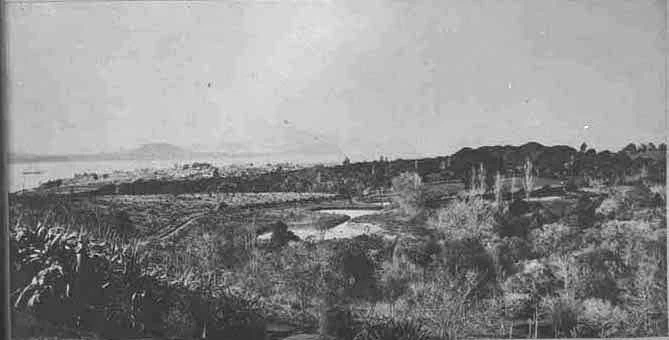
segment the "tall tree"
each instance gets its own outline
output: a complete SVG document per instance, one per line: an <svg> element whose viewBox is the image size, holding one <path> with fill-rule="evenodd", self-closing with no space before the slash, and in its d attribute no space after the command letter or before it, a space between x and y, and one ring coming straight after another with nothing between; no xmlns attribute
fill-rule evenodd
<svg viewBox="0 0 669 340"><path fill-rule="evenodd" d="M633 154L637 152L637 149L636 144L632 143L629 143L622 151L624 152Z"/></svg>
<svg viewBox="0 0 669 340"><path fill-rule="evenodd" d="M525 162L524 169L524 187L527 200L528 198L529 200L532 190L533 190L536 178L535 176L532 162L529 157L527 157Z"/></svg>
<svg viewBox="0 0 669 340"><path fill-rule="evenodd" d="M580 147L580 151L581 153L585 153L587 149L588 146L587 145L585 142L583 142Z"/></svg>
<svg viewBox="0 0 669 340"><path fill-rule="evenodd" d="M654 143L650 142L649 144L648 142L648 150L651 151L656 151L657 149Z"/></svg>

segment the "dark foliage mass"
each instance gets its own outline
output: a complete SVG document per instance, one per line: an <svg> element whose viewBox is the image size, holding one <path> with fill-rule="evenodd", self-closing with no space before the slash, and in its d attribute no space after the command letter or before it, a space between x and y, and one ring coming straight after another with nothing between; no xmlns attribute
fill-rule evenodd
<svg viewBox="0 0 669 340"><path fill-rule="evenodd" d="M449 156L408 160L382 158L376 161L348 162L335 166L316 166L289 171L278 168L270 172L222 176L218 175L196 179L178 179L168 180L140 179L130 183L107 183L95 189L94 194L178 194L198 192L308 192L312 191L336 193L349 198L366 190L390 187L393 178L410 171L416 173L426 182L437 182L447 180L457 180L463 182L467 187L471 186L472 169L482 166L486 169L485 182L489 187L493 186L497 172L506 177L522 176L524 163L529 159L532 163L537 176L542 178L565 180L566 187L573 188L591 180L599 180L606 184L624 183L644 179L661 182L665 177L666 150L663 144L652 149L642 143L643 148L629 146L615 153L607 150L597 152L593 149L578 150L566 145L548 146L533 142L519 146L485 146L475 149L466 147ZM56 188L63 183L55 181L44 185L42 189Z"/></svg>

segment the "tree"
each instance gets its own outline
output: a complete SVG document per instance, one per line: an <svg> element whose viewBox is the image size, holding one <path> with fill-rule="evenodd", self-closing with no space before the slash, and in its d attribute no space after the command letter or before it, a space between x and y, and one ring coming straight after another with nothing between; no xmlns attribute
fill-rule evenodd
<svg viewBox="0 0 669 340"><path fill-rule="evenodd" d="M637 150L636 144L632 143L630 143L625 148L624 147L622 151L627 153L634 154L638 151Z"/></svg>
<svg viewBox="0 0 669 340"><path fill-rule="evenodd" d="M581 153L585 153L587 149L588 146L587 145L585 142L583 142L580 147L580 151Z"/></svg>
<svg viewBox="0 0 669 340"><path fill-rule="evenodd" d="M279 272L282 280L286 282L285 287L294 294L300 307L302 312L306 312L310 301L317 296L322 287L321 272L323 268L319 257L320 253L316 250L314 245L306 243L301 243L295 246L282 249L279 255L279 263L282 269Z"/></svg>
<svg viewBox="0 0 669 340"><path fill-rule="evenodd" d="M502 177L499 171L498 171L495 178L495 188L494 192L495 194L495 200L498 206L498 208L501 204L502 200Z"/></svg>
<svg viewBox="0 0 669 340"><path fill-rule="evenodd" d="M524 186L526 197L526 199L529 199L532 191L533 190L536 178L534 174L533 165L529 157L526 160L524 167Z"/></svg>
<svg viewBox="0 0 669 340"><path fill-rule="evenodd" d="M582 307L579 302L571 295L563 292L557 296L553 296L545 298L541 302L543 312L551 322L553 330L553 338L567 337L571 336L577 329L578 321L578 317Z"/></svg>
<svg viewBox="0 0 669 340"><path fill-rule="evenodd" d="M610 337L621 333L624 323L630 316L623 310L618 307L614 306L608 301L597 299L588 299L583 302L583 307L579 317L578 332L580 336L595 337L602 337L600 338Z"/></svg>
<svg viewBox="0 0 669 340"><path fill-rule="evenodd" d="M350 160L348 156L345 156L345 158L342 164L344 165L342 166L346 166L350 165L351 161L350 163Z"/></svg>
<svg viewBox="0 0 669 340"><path fill-rule="evenodd" d="M504 284L504 297L507 310L511 312L512 316L521 317L531 317L534 328L534 338L537 338L538 326L538 321L541 302L545 297L552 296L558 287L558 283L554 275L548 266L535 260L523 262L522 271L508 278Z"/></svg>
<svg viewBox="0 0 669 340"><path fill-rule="evenodd" d="M337 184L337 192L341 195L348 199L351 203L353 199L353 197L356 193L356 188L355 184L352 179L345 178L340 180Z"/></svg>
<svg viewBox="0 0 669 340"><path fill-rule="evenodd" d="M478 186L479 186L478 190L481 195L485 194L487 191L486 174L486 170L482 162L479 166L478 179Z"/></svg>
<svg viewBox="0 0 669 340"><path fill-rule="evenodd" d="M395 194L394 199L398 204L405 215L414 215L422 208L425 199L424 197L421 178L417 173L409 172L405 172L396 177L392 181L392 187Z"/></svg>
<svg viewBox="0 0 669 340"><path fill-rule="evenodd" d="M666 143L660 143L658 146L658 150L664 152L666 152L667 148L667 147Z"/></svg>
<svg viewBox="0 0 669 340"><path fill-rule="evenodd" d="M473 165L471 170L470 185L470 194L475 195L481 195L485 194L487 190L486 175L486 171L483 163L480 163L478 171Z"/></svg>

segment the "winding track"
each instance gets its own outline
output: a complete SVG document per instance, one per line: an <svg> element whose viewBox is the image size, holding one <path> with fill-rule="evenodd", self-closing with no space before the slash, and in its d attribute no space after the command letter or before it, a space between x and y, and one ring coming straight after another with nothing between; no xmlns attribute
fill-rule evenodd
<svg viewBox="0 0 669 340"><path fill-rule="evenodd" d="M274 202L254 203L243 205L229 207L227 210L230 212L237 210L259 208L271 208L285 206L289 206L293 204L306 202L317 203L330 200L331 199L303 199L301 200L296 200L280 202ZM220 212L215 208L210 208L210 210L192 214L188 219L158 236L159 240L166 240L188 228L198 220L203 217L211 213L215 213Z"/></svg>
<svg viewBox="0 0 669 340"><path fill-rule="evenodd" d="M166 240L170 238L181 231L187 228L197 220L202 217L206 215L208 212L200 212L202 213L197 213L192 215L184 222L178 225L174 228L159 236L160 241L161 240Z"/></svg>

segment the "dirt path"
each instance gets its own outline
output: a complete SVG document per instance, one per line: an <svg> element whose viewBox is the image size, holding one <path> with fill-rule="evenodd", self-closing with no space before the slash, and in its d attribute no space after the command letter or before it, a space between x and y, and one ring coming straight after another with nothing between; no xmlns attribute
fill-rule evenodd
<svg viewBox="0 0 669 340"><path fill-rule="evenodd" d="M264 209L294 206L296 204L312 204L316 206L330 200L326 199L317 200L309 199L303 200L280 202L253 203L245 205L233 206L224 209L224 212L229 214L248 209ZM183 222L173 227L170 227L169 230L164 232L157 237L161 240L167 240L180 233L190 227L200 219L209 214L221 213L221 211L214 208L208 210L192 214ZM361 209L359 208L377 209L381 207L380 205L360 202L355 202L356 204L355 208Z"/></svg>
<svg viewBox="0 0 669 340"><path fill-rule="evenodd" d="M184 222L167 232L159 236L160 241L161 240L166 240L170 238L176 234L184 230L189 227L200 218L206 215L207 215L208 212L200 212L202 213L197 213L192 215Z"/></svg>

